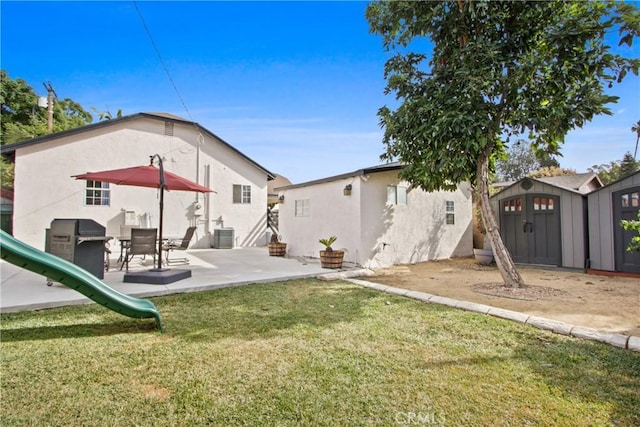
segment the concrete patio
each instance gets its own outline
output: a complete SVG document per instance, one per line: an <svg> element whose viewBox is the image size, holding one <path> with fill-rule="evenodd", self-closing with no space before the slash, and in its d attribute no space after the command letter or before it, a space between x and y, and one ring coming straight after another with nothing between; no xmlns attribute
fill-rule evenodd
<svg viewBox="0 0 640 427"><path fill-rule="evenodd" d="M281 281L316 276L336 271L322 268L319 259L309 258L290 258L269 256L267 247L251 247L234 249L202 249L190 250L179 255L188 257L189 265L171 265L171 269L191 269L192 277L165 285L130 283L123 283L124 270L120 271L116 262L112 259L109 271L105 273L103 281L114 289L131 296L140 297L147 297L208 290L253 283ZM92 301L79 293L59 283L47 286L47 278L0 260L0 311L4 313L89 303ZM131 261L129 270L133 272L153 268L153 260L147 257L144 261L140 256ZM353 270L354 266L344 264L345 269Z"/></svg>

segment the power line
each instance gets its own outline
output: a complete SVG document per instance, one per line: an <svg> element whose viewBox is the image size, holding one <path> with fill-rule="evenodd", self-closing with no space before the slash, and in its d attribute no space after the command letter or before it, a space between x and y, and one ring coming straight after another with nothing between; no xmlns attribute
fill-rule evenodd
<svg viewBox="0 0 640 427"><path fill-rule="evenodd" d="M166 74L176 93L191 122L195 122L192 117L190 112L176 85L168 68L160 52L148 27L141 12L138 7L136 0L132 0L137 13L145 30L158 57L160 62L164 69Z"/></svg>

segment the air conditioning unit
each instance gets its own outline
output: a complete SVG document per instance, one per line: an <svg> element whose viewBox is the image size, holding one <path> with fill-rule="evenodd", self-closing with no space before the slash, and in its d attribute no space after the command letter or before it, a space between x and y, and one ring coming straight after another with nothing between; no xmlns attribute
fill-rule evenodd
<svg viewBox="0 0 640 427"><path fill-rule="evenodd" d="M131 210L125 210L124 217L124 225L138 225L138 219L135 211Z"/></svg>
<svg viewBox="0 0 640 427"><path fill-rule="evenodd" d="M212 246L213 248L222 249L232 249L234 246L234 228L223 228L221 229L216 229L214 230Z"/></svg>

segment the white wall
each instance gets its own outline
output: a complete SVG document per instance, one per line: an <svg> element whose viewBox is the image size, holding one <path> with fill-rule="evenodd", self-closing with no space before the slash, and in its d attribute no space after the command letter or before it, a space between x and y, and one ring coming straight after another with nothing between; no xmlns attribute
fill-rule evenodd
<svg viewBox="0 0 640 427"><path fill-rule="evenodd" d="M440 191L428 193L418 188L411 188L408 183L399 180L396 172L372 173L363 188L363 226L362 255L363 265L370 268L378 268L396 264L404 264L462 256L470 256L472 252L472 213L471 192L468 184L461 184L455 192ZM409 187L406 205L397 205L387 204L387 185L392 185ZM446 201L454 201L455 224L446 224Z"/></svg>
<svg viewBox="0 0 640 427"><path fill-rule="evenodd" d="M174 136L164 136L164 120L141 119L125 121L16 150L14 234L17 238L38 248L44 248L45 230L54 218L90 218L107 227L107 235L118 236L120 227L124 222L124 210L134 210L139 217L148 212L151 216L151 225L157 228L159 213L159 194L156 189L111 185L111 206L84 206L85 181L75 180L70 176L87 172L122 168L149 164L149 156L157 153L163 157L166 170L195 181L199 171L198 182L217 191L208 196L187 192L173 191L165 192L164 236L182 236L189 225L198 225L196 235L192 243L192 247L209 247L210 234L221 225L214 220L222 215L224 226L236 228L236 241L243 245L253 245L259 240L251 237L250 231L259 228L266 208L266 174L206 133L198 155L198 131L191 125L174 124ZM231 197L231 183L252 185L252 205L234 206ZM196 196L204 209L195 211ZM210 170L209 182L205 182L207 166Z"/></svg>
<svg viewBox="0 0 640 427"><path fill-rule="evenodd" d="M364 177L358 176L289 189L281 192L285 197L284 204L280 205L280 229L283 241L288 244L287 249L289 256L303 256L317 258L322 247L318 242L319 238L335 235L339 238L332 248L337 249L346 248L345 261L372 268L460 256L472 255L471 197L468 184L464 184L455 192L426 193L416 188L409 192L406 206L387 206L387 185L399 185L397 170L370 174ZM307 217L294 217L295 200L310 199L312 213ZM455 225L445 225L445 200L452 200L455 204ZM343 189L348 184L352 185L352 196L343 196Z"/></svg>
<svg viewBox="0 0 640 427"><path fill-rule="evenodd" d="M359 179L349 178L314 185L290 189L280 193L285 195L285 201L279 205L279 229L283 242L288 243L287 252L291 256L319 257L319 251L325 249L318 240L335 235L338 239L332 247L334 249L346 249L344 260L350 262L358 262L360 231L360 211ZM310 215L305 217L295 217L295 200L310 199ZM344 196L343 191L347 184L352 184L352 191L350 196Z"/></svg>

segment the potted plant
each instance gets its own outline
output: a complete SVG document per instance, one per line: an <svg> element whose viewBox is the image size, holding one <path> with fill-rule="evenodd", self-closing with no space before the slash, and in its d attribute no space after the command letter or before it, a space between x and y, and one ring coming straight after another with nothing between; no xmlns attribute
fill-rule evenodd
<svg viewBox="0 0 640 427"><path fill-rule="evenodd" d="M268 244L269 254L271 256L279 256L284 257L286 252L286 248L287 244L280 242L280 237L276 233L272 234L270 243Z"/></svg>
<svg viewBox="0 0 640 427"><path fill-rule="evenodd" d="M344 255L344 250L333 250L331 246L337 239L337 236L332 236L326 239L320 239L319 243L325 246L325 250L320 251L321 267L323 268L338 269L342 268L343 259Z"/></svg>

